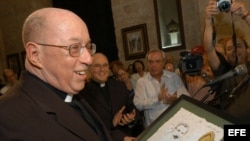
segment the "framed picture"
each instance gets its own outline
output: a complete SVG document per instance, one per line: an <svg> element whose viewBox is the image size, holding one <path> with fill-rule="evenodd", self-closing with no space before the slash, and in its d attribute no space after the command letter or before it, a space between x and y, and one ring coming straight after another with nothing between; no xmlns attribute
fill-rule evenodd
<svg viewBox="0 0 250 141"><path fill-rule="evenodd" d="M166 141L170 140L181 141L185 140L186 141L214 141L212 140L221 141L224 139L224 125L231 125L240 124L239 120L210 106L204 104L192 98L185 95L182 95L177 101L177 102L173 104L166 110L148 127L136 138L136 141Z"/></svg>
<svg viewBox="0 0 250 141"><path fill-rule="evenodd" d="M19 59L19 55L20 54L17 53L13 54L7 55L7 62L8 68L10 68L19 75L21 71L20 60Z"/></svg>
<svg viewBox="0 0 250 141"><path fill-rule="evenodd" d="M139 24L141 25L137 25L130 27L124 28L120 31L122 31L123 44L125 56L125 59L128 60L134 59L141 58L145 57L146 52L147 54L148 48L148 42L147 29L146 24Z"/></svg>

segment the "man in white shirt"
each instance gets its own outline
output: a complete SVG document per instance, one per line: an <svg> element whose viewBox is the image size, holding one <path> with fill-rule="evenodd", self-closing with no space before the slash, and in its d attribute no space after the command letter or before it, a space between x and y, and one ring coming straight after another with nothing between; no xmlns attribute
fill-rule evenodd
<svg viewBox="0 0 250 141"><path fill-rule="evenodd" d="M149 72L144 76L137 81L135 92L134 101L135 106L141 111L144 111L145 121L145 127L149 126L152 122L158 118L160 114L161 114L173 103L177 100L179 96L183 94L188 95L190 95L189 94L181 79L178 74L168 71L164 70L165 58L165 54L163 51L156 49L149 51L146 56L146 62Z"/></svg>

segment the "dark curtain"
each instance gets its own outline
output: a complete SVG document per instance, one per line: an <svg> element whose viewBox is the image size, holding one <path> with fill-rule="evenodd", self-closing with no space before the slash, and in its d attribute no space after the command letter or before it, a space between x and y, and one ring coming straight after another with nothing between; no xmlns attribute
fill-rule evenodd
<svg viewBox="0 0 250 141"><path fill-rule="evenodd" d="M105 54L108 58L110 62L114 60L118 60L118 50L117 46L116 41L114 26L112 10L111 5L111 0L53 0L53 7L63 8L66 9L70 10L74 12L84 20L88 27L90 36L92 40L92 42L96 44L97 46L97 52L100 52Z"/></svg>

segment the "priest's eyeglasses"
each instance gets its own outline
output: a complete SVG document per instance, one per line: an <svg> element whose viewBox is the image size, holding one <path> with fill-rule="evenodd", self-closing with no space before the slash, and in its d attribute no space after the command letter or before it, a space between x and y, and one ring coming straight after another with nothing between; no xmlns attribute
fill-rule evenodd
<svg viewBox="0 0 250 141"><path fill-rule="evenodd" d="M95 54L96 50L96 45L93 43L89 43L84 46L83 46L79 43L75 43L68 46L53 45L49 44L37 43L36 44L44 46L56 47L61 48L68 50L69 50L69 54L73 57L78 57L82 54L83 50L83 48L86 48L91 55Z"/></svg>

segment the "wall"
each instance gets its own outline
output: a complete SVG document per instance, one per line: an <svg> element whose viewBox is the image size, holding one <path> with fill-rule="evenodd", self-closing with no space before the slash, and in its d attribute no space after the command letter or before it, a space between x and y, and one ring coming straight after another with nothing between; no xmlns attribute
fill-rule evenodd
<svg viewBox="0 0 250 141"><path fill-rule="evenodd" d="M125 62L126 65L130 64L133 60L126 61L124 57L124 53L123 49L121 29L127 27L144 23L148 24L147 25L147 30L149 42L149 48L158 48L159 44L158 43L156 27L154 6L153 0L133 0L135 1L127 0L112 0L113 15L114 19L116 36L119 49L119 57L121 61ZM184 29L185 36L186 48L190 48L198 44L201 44L202 40L202 33L201 28L196 28L201 26L200 19L196 17L200 17L199 6L200 1L194 0L181 0L182 6L182 10ZM174 57L174 61L177 63L179 59L179 53L184 50L177 50L168 52ZM141 60L145 61L143 58Z"/></svg>
<svg viewBox="0 0 250 141"><path fill-rule="evenodd" d="M25 18L33 11L42 7L51 6L51 0L25 0L25 2L21 0L17 0L5 1L1 0L3 1L0 1L1 8L0 9L0 18L4 20L0 20L0 52L1 50L0 56L1 54L0 61L0 74L2 74L3 69L7 67L7 65L6 56L11 54L18 53L19 53L19 60L22 61L21 57L21 52L25 50L24 49L22 44L21 33L22 24L23 24ZM1 79L2 75L0 75Z"/></svg>
<svg viewBox="0 0 250 141"><path fill-rule="evenodd" d="M2 31L0 27L0 74L2 74L3 69L1 68L4 68L4 62L6 61L2 61L5 59L5 52L4 54L5 50L4 48L3 45L4 47L3 42ZM0 75L0 78L2 82L3 80L2 75Z"/></svg>
<svg viewBox="0 0 250 141"><path fill-rule="evenodd" d="M112 0L115 26L116 32L117 41L119 49L119 57L126 65L130 64L134 60L125 61L124 56L122 40L121 33L122 28L131 26L143 23L147 24L148 31L149 45L150 48L158 48L157 36L156 29L155 16L153 4L153 0L133 0L135 1L127 0ZM182 16L185 36L186 50L188 50L197 45L202 45L204 24L205 16L205 10L207 3L208 5L208 0L181 0L182 12ZM222 13L215 17L215 25L218 38L225 36L232 36L232 31L231 18L229 13ZM249 32L250 28L245 22L238 17L234 17L235 28L236 30L236 34L242 34L246 35L246 40L250 44L249 36L247 36ZM176 64L180 58L179 53L184 50L168 51L168 53L172 55ZM250 9L250 0L238 0L244 2L247 8Z"/></svg>

